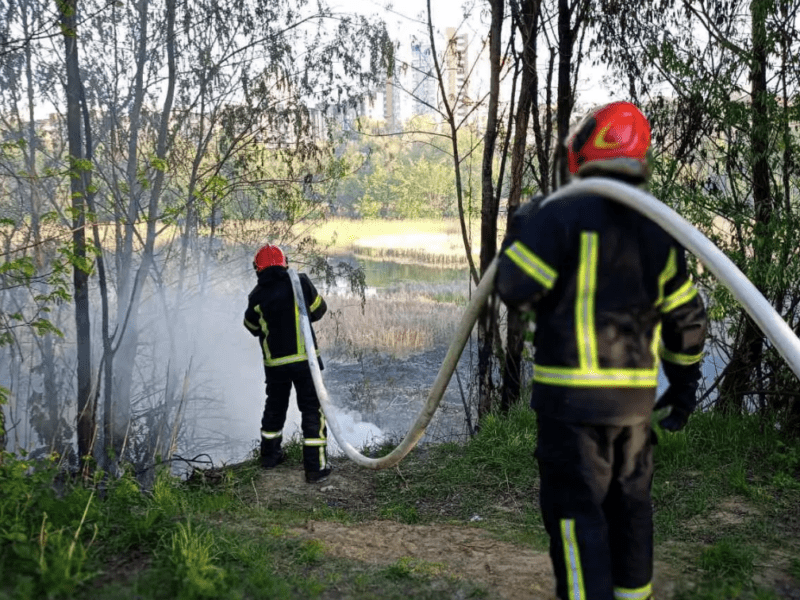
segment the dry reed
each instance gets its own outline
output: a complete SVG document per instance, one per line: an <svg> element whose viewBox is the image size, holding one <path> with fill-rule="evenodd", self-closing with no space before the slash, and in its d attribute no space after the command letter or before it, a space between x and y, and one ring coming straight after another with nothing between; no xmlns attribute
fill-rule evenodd
<svg viewBox="0 0 800 600"><path fill-rule="evenodd" d="M464 309L455 304L437 302L418 294L400 293L387 296L374 296L367 299L363 313L359 299L336 296L325 297L329 307L329 314L315 325L322 351L329 356L336 358L353 358L364 352L378 352L397 357L403 357L449 343Z"/></svg>

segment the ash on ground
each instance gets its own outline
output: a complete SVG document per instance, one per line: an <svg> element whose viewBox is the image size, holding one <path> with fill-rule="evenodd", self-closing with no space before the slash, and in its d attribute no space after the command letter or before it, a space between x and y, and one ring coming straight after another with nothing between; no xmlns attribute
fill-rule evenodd
<svg viewBox="0 0 800 600"><path fill-rule="evenodd" d="M347 417L346 421L363 422L374 425L380 432L382 439L366 440L368 445L386 441L399 442L407 433L424 406L447 352L447 348L438 348L412 355L406 358L398 358L376 353L364 355L357 360L345 361L332 360L327 362L322 375L332 403ZM476 422L473 394L473 362L468 347L462 355L457 370L453 375L442 399L421 443L439 443L447 441L465 441L469 436L469 429Z"/></svg>

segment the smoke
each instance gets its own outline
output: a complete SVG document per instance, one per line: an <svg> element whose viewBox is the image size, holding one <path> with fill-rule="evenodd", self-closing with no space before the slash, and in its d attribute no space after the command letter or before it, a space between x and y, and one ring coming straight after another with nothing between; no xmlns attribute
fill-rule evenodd
<svg viewBox="0 0 800 600"><path fill-rule="evenodd" d="M185 319L192 324L183 340L184 348L176 348L177 354L191 357L190 377L192 393L183 420L184 436L177 453L184 455L207 454L215 464L238 462L251 456L259 444L260 424L265 402L265 378L261 352L257 337L252 336L242 323L250 292L256 283L252 270L246 268L233 275L231 267L218 267L219 271L212 274L204 292L196 295L182 306L181 313L192 317ZM384 438L384 433L377 425L364 421L359 411L337 408L336 418L346 442L359 449L380 443ZM300 414L293 389L283 431L284 442L293 439L302 440ZM329 455L336 456L344 453L328 428ZM329 391L332 403L340 405L336 391ZM323 359L330 369L330 363L323 354Z"/></svg>

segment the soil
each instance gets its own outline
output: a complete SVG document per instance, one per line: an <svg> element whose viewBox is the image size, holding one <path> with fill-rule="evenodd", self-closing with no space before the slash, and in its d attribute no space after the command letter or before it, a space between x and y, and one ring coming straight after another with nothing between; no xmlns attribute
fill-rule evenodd
<svg viewBox="0 0 800 600"><path fill-rule="evenodd" d="M319 541L330 556L385 566L391 565L402 558L443 566L446 574L485 586L489 598L499 600L550 600L554 598L554 580L549 555L513 543L499 540L490 532L476 524L464 523L413 525L371 518L372 472L340 458L332 475L324 483L312 485L306 483L299 465L281 467L260 473L253 487L253 501L265 507L311 506L320 503L366 516L363 522L345 524L331 521L308 520L303 526L290 530L290 534L299 538ZM654 581L655 597L666 600L674 595L675 573L665 564L657 561Z"/></svg>
<svg viewBox="0 0 800 600"><path fill-rule="evenodd" d="M357 360L330 360L323 374L325 385L335 406L358 414L360 419L378 427L388 439L401 439L415 420L425 403L449 348L443 346L401 358L375 353L366 354ZM468 347L461 355L458 368L460 380L454 373L421 443L466 440L469 426L475 424L475 408L471 405L469 420L466 415L465 404L470 404L469 391L472 356Z"/></svg>

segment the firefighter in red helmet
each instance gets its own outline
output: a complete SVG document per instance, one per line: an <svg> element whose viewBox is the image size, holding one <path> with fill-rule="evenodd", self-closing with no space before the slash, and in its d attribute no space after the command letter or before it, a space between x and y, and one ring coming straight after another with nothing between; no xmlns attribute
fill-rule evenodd
<svg viewBox="0 0 800 600"><path fill-rule="evenodd" d="M626 206L598 195L578 195L521 207L514 216L499 259L495 290L511 310L532 311L535 319L532 407L537 413L537 459L540 471L540 508L548 535L558 597L564 600L644 600L651 598L653 557L651 487L653 473L651 416L655 406L672 408L660 425L671 432L683 427L695 405L707 324L704 305L688 275L684 249L655 223ZM644 115L630 102L614 102L589 113L567 140L568 169L576 177L605 176L636 186L647 184L649 173L650 126ZM670 385L655 403L659 362Z"/></svg>
<svg viewBox="0 0 800 600"><path fill-rule="evenodd" d="M244 325L252 335L258 337L262 353L266 379L266 401L261 423L260 461L263 468L271 469L286 460L282 445L282 432L288 408L291 388L295 388L297 404L300 412L303 437L303 461L307 483L317 483L325 480L332 470L327 460L327 427L313 381L307 355L300 319L287 269L288 262L284 253L278 246L267 244L256 252L253 263L259 281L249 295L248 306L244 316ZM310 322L318 321L327 310L326 303L306 274L300 272L299 277ZM317 351L320 368L324 367Z"/></svg>

